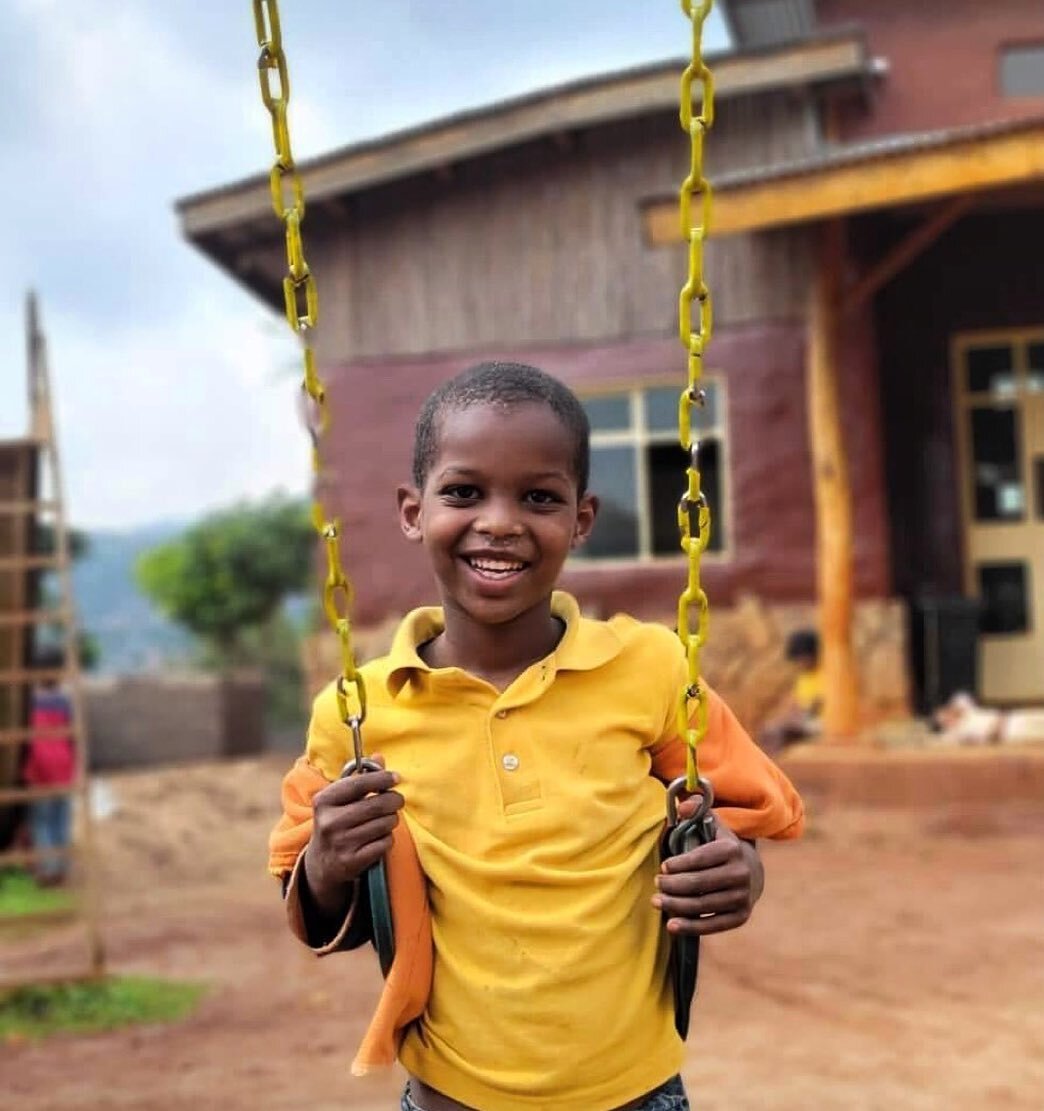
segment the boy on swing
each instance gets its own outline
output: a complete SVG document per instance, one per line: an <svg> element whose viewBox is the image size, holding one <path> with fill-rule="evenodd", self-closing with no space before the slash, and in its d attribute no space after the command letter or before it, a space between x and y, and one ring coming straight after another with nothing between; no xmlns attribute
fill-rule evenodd
<svg viewBox="0 0 1044 1111"><path fill-rule="evenodd" d="M687 672L681 644L668 628L621 616L602 622L581 617L574 599L554 588L568 554L590 535L599 505L588 489L589 429L581 404L563 384L532 367L485 363L440 386L425 403L417 423L412 483L398 488L399 520L406 539L423 546L436 580L442 607L417 610L404 618L388 656L365 664L367 750L380 754L386 769L338 778L351 752L332 684L316 700L305 753L285 779L283 816L272 837L271 871L282 879L292 929L319 954L357 946L370 939L364 872L378 860L387 862L395 935L395 960L353 1070L360 1073L398 1057L410 1077L400 1105L407 1111L682 1111L689 1106L679 1075L685 1048L675 1029L667 962L669 935L707 935L743 925L762 891L763 873L753 839L797 837L803 826L802 803L783 773L755 746L720 699L708 690L709 721L699 766L715 787L717 838L660 864L666 783L685 773L685 745L675 732L676 706Z"/></svg>

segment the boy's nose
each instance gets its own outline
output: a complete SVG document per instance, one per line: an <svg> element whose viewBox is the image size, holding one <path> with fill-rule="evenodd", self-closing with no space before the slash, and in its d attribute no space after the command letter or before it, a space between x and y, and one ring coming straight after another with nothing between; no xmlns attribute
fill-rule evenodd
<svg viewBox="0 0 1044 1111"><path fill-rule="evenodd" d="M483 507L483 511L475 522L475 530L480 533L495 537L520 535L522 531L522 525L512 507L501 503L489 502Z"/></svg>

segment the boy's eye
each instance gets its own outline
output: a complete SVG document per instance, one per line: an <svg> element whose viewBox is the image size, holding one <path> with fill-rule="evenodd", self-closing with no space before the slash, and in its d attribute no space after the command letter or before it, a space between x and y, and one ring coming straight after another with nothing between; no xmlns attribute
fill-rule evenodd
<svg viewBox="0 0 1044 1111"><path fill-rule="evenodd" d="M560 495L550 490L538 489L529 491L526 496L526 500L537 505L551 505L561 503L563 500Z"/></svg>
<svg viewBox="0 0 1044 1111"><path fill-rule="evenodd" d="M442 487L439 491L440 496L455 501L469 501L477 499L481 494L477 487L471 484L459 483L461 484L453 484Z"/></svg>

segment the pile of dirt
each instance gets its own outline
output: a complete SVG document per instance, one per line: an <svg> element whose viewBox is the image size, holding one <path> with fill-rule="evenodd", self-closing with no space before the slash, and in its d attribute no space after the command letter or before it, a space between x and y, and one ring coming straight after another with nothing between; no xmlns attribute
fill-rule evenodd
<svg viewBox="0 0 1044 1111"><path fill-rule="evenodd" d="M190 882L221 882L241 879L244 867L256 867L260 875L265 871L267 835L280 813L279 792L281 778L290 763L290 757L272 756L234 761L197 764L116 775L104 780L112 795L112 814L94 822L100 873L106 892L118 894L152 885L168 888Z"/></svg>

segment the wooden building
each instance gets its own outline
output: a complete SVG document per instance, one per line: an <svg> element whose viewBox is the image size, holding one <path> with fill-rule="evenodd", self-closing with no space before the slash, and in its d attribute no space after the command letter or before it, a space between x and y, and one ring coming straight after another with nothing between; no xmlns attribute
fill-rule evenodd
<svg viewBox="0 0 1044 1111"><path fill-rule="evenodd" d="M838 676L845 670L844 643L853 627L864 695L879 708L903 694L908 668L905 628L927 595L981 600L980 695L994 701L1044 700L1044 60L1044 21L1039 0L967 0L915 5L898 0L733 0L725 6L736 48L715 60L719 114L706 151L717 193L708 269L716 307L703 457L716 523L705 573L724 647L737 647L727 622L755 600L767 637L747 633L743 652L778 651L779 630L807 618L818 593L845 619L827 635ZM408 470L413 415L438 380L491 355L533 362L568 380L588 404L594 430L593 483L606 509L589 547L569 568L567 585L592 612L630 611L668 619L683 575L673 525L682 457L672 437L684 358L676 336L676 296L685 266L674 197L687 167L687 141L678 128L677 61L566 85L333 152L305 165L308 250L324 307L318 349L335 411L327 478L349 534L348 558L359 583L359 620L370 624L432 597L420 555L399 540L391 494ZM185 199L178 207L186 237L277 310L284 263L281 229L271 211L267 174ZM760 672L718 656L719 682L738 684Z"/></svg>

